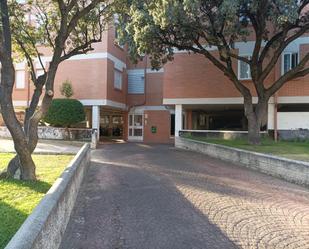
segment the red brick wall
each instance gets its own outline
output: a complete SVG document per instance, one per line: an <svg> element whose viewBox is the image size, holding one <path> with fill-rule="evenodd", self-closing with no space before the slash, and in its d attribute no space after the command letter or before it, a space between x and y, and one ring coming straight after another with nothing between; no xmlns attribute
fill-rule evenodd
<svg viewBox="0 0 309 249"><path fill-rule="evenodd" d="M163 79L163 98L217 98L240 97L241 95L230 80L208 60L203 56L200 55L180 53L175 55L174 61L167 63L164 68L165 71ZM309 96L309 76L307 76L287 83L279 92L280 96ZM265 85L268 86L274 82L276 77L277 78L281 76L281 59L279 59L275 70L272 71L265 81ZM309 45L300 45L300 57L302 58L309 50ZM255 91L251 81L242 81L251 91L252 94L256 96ZM236 73L239 72L237 71L238 63L235 61L233 66ZM217 56L217 51L212 53Z"/></svg>
<svg viewBox="0 0 309 249"><path fill-rule="evenodd" d="M279 92L279 96L309 96L309 75L306 76L287 83ZM308 53L309 49L309 44L305 44L307 45L301 45L300 48L300 59L301 59ZM307 67L309 67L309 63L307 63ZM280 66L281 68L281 63Z"/></svg>
<svg viewBox="0 0 309 249"><path fill-rule="evenodd" d="M164 69L165 71L163 81L163 94L164 98L200 98L233 97L239 97L240 95L238 91L234 86L221 71L211 64L211 62L204 57L200 55L175 54L175 60L167 64ZM250 85L252 83L248 82L244 84ZM235 70L237 66L235 62Z"/></svg>
<svg viewBox="0 0 309 249"><path fill-rule="evenodd" d="M172 139L170 137L170 112L168 111L145 111L144 136L144 142L147 143L172 143ZM157 132L152 134L151 127L154 126L157 128Z"/></svg>
<svg viewBox="0 0 309 249"><path fill-rule="evenodd" d="M146 103L145 100L145 95L143 94L128 94L127 99L127 105L129 106L140 105L142 104L148 106L157 106L162 105L163 99L163 73L148 73L146 76Z"/></svg>
<svg viewBox="0 0 309 249"><path fill-rule="evenodd" d="M98 59L92 60L76 60L66 61L62 63L58 70L55 81L55 97L61 97L59 89L62 83L67 79L71 81L73 88L74 93L73 97L79 99L99 99L106 98L107 78L107 66L108 60Z"/></svg>

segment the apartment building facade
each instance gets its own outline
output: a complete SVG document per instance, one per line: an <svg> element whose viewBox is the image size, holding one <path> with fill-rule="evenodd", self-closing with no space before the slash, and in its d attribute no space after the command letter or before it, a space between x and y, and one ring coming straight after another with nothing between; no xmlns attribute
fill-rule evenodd
<svg viewBox="0 0 309 249"><path fill-rule="evenodd" d="M152 70L147 57L136 65L131 63L124 47L119 46L115 41L115 30L111 27L105 34L102 42L94 45L95 50L89 54L76 56L62 63L58 71L55 84L55 98L60 98L60 87L63 81L69 80L73 84L74 97L82 102L86 111L87 121L82 125L86 128L92 128L98 130L98 137L117 137L132 141L139 141L147 143L172 143L174 136L179 136L179 131L183 129L194 130L223 130L246 131L247 125L243 109L243 99L231 82L203 56L189 54L184 51L176 52L174 61L167 63L160 71ZM289 82L270 100L267 124L263 129L271 131L277 129L284 137L298 130L308 134L309 124L309 76ZM309 52L309 37L301 37L291 44L284 52L276 67L268 78L268 82L272 82L283 73L295 66L300 59ZM16 81L14 93L14 106L21 111L28 105L33 88L25 63L19 63L16 67ZM249 65L235 62L234 66L239 78L246 84L251 85ZM240 55L251 55L255 41L237 42L236 47ZM47 66L50 59L48 52L42 57ZM38 65L37 74L43 73ZM215 49L211 53L218 53Z"/></svg>
<svg viewBox="0 0 309 249"><path fill-rule="evenodd" d="M247 122L244 116L243 99L238 91L228 79L221 72L202 56L198 55L188 55L183 52L178 52L175 56L175 60L164 67L164 96L163 103L166 105L171 105L175 106L176 121L176 136L181 129L198 130L228 130L247 131ZM281 137L281 138L308 137L309 121L309 75L289 82L274 96L269 101L268 110L267 125L262 129L271 133L276 129ZM296 40L286 48L274 69L266 80L266 85L274 82L283 74L295 66L309 51L309 37L305 36ZM242 62L234 62L234 69L238 74L238 78L249 87L253 95L255 92L251 78L249 66ZM252 54L254 46L254 40L245 42L238 42L234 45L238 51L239 55L248 56ZM218 52L214 49L212 53L216 54ZM254 97L254 103L258 98Z"/></svg>

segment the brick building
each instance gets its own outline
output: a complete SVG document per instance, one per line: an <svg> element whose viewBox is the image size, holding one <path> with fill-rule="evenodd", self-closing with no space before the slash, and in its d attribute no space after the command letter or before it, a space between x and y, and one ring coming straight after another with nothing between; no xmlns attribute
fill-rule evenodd
<svg viewBox="0 0 309 249"><path fill-rule="evenodd" d="M175 54L175 60L167 64L159 71L153 71L147 58L136 65L130 63L125 49L115 43L115 30L111 27L105 34L102 43L95 44L95 50L87 55L78 55L62 63L57 74L55 86L55 98L60 97L60 85L66 80L71 81L75 93L73 97L80 100L86 108L87 120L85 127L98 129L101 137L108 136L119 137L132 141L167 143L172 142L174 137L182 129L205 130L246 130L247 126L243 108L243 99L231 82L206 59L198 55L190 55L180 51ZM309 76L290 82L270 100L267 126L263 129L270 130L278 129L282 135L290 132L309 129ZM284 72L294 66L309 50L309 37L301 37L291 44L284 52L279 62L268 79L271 83ZM32 84L24 63L19 63L16 67L16 81L14 93L14 105L18 110L26 107L32 92ZM238 73L238 77L248 85L252 84L247 64L235 63L234 67ZM236 47L240 55L251 55L255 41L237 42ZM43 59L47 66L50 56L46 50ZM37 73L41 73L39 65Z"/></svg>

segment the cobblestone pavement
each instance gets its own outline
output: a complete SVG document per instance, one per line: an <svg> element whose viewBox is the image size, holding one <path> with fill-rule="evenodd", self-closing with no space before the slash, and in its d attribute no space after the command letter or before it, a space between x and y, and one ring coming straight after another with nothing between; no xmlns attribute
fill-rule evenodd
<svg viewBox="0 0 309 249"><path fill-rule="evenodd" d="M177 150L171 146L161 145L125 144L106 145L101 149L93 152L93 161L83 184L69 224L67 228L61 248L66 249L76 248L81 249L103 248L118 249L186 249L264 248L276 249L287 248L309 248L309 190L293 184L243 168L210 158L206 156L192 152Z"/></svg>

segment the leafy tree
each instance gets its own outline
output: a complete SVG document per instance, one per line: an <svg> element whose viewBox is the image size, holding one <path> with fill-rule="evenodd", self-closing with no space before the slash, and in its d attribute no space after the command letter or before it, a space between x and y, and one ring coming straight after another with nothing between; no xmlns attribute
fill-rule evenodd
<svg viewBox="0 0 309 249"><path fill-rule="evenodd" d="M20 168L21 174L21 179L30 180L36 180L35 169L35 165L32 159L31 155L35 148L38 140L37 129L39 123L42 118L47 112L54 96L54 80L60 63L75 55L87 53L93 49L91 44L102 41L102 33L104 28L110 17L109 10L112 3L106 0L66 0L37 0L27 1L27 4L21 4L15 0L0 0L0 58L1 66L0 101L1 110L4 120L12 136L17 154L17 156L10 162L6 171L1 176L9 177L13 176L18 168ZM24 128L17 120L13 106L12 95L14 87L14 80L15 74L14 61L25 58L35 87L31 99L30 104L26 111L25 117ZM50 51L52 58L47 67L43 57L46 50ZM40 64L44 71L44 75L36 76L36 63ZM30 13L35 16L36 22L29 22L27 17ZM47 87L42 97L43 90L43 86ZM40 99L43 102L38 106Z"/></svg>
<svg viewBox="0 0 309 249"><path fill-rule="evenodd" d="M153 68L158 68L168 61L172 60L175 49L201 54L220 70L238 90L244 98L244 104L245 114L248 120L249 142L253 144L260 144L260 128L266 124L269 99L289 81L307 75L309 71L307 65L309 54L304 56L296 67L290 70L269 85L265 83L286 47L298 38L304 35L308 35L309 25L309 0L178 0L151 0L147 1L137 0L121 1L123 3L117 12L122 13L120 18L122 29L122 40L128 44L131 57L136 61L139 55L150 54ZM253 90L239 80L233 66L238 60L250 65ZM250 57L240 56L235 48L235 42L250 40L250 37L255 37L252 53ZM252 100L255 95L259 98L256 106ZM218 55L210 51L210 47L217 49Z"/></svg>
<svg viewBox="0 0 309 249"><path fill-rule="evenodd" d="M74 93L72 85L70 81L69 80L65 80L67 81L63 82L60 88L61 95L67 98L68 98L72 97Z"/></svg>
<svg viewBox="0 0 309 249"><path fill-rule="evenodd" d="M58 126L68 128L75 124L77 124L85 120L85 115L84 108L81 102L75 99L54 99L51 104L48 111L43 120L47 123L53 126L60 127Z"/></svg>

